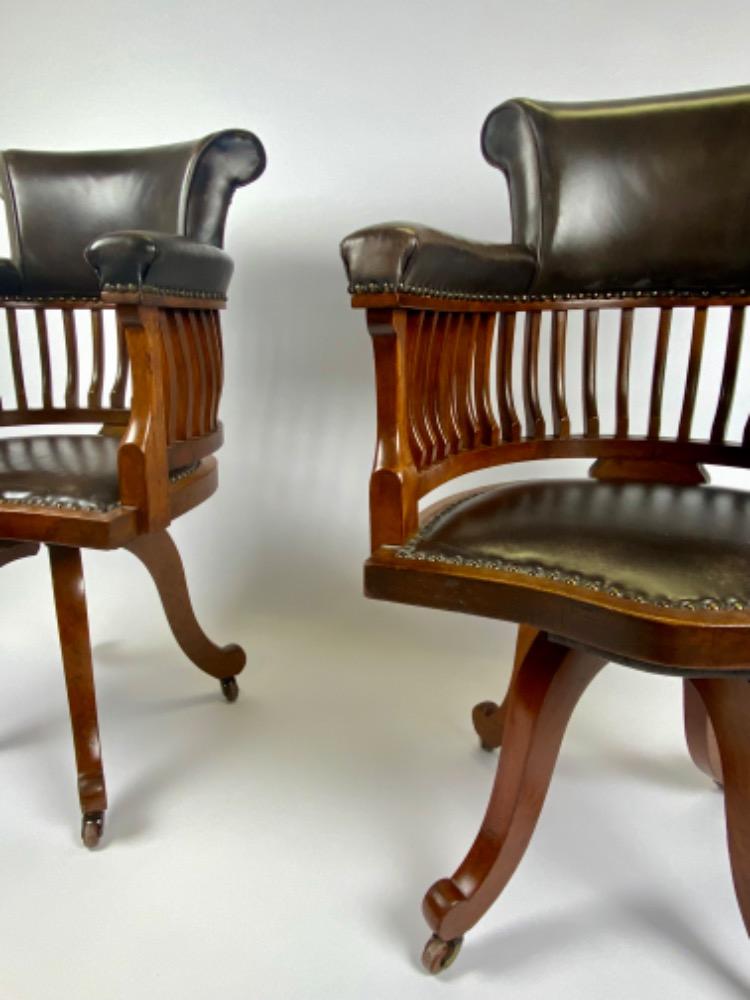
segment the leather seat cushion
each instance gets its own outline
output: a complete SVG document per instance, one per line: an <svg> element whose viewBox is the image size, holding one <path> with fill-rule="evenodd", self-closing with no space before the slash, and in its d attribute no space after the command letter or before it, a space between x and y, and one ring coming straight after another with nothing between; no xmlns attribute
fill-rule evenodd
<svg viewBox="0 0 750 1000"><path fill-rule="evenodd" d="M707 486L673 486L656 483L621 483L586 480L546 480L495 487L461 497L440 510L398 553L401 557L485 568L543 578L628 599L668 607L732 610L750 609L750 492Z"/></svg>
<svg viewBox="0 0 750 1000"><path fill-rule="evenodd" d="M101 435L43 435L0 439L0 499L4 502L105 512L119 504L117 461L118 439Z"/></svg>

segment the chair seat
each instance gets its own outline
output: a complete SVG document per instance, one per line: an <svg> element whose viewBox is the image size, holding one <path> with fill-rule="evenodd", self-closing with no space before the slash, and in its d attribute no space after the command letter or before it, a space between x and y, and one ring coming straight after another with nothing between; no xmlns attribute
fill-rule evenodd
<svg viewBox="0 0 750 1000"><path fill-rule="evenodd" d="M57 434L0 439L0 502L101 512L110 510L119 505L119 491L117 469L118 438L101 435L84 435Z"/></svg>
<svg viewBox="0 0 750 1000"><path fill-rule="evenodd" d="M575 587L662 607L715 610L750 610L750 494L742 491L705 486L674 486L657 483L600 482L592 480L545 480L497 487L461 498L440 510L398 554L410 558L482 567L563 582Z"/></svg>
<svg viewBox="0 0 750 1000"><path fill-rule="evenodd" d="M100 435L54 434L0 439L0 503L16 504L102 513L120 507L117 459L119 437ZM194 465L170 471L170 480L175 482L194 470Z"/></svg>

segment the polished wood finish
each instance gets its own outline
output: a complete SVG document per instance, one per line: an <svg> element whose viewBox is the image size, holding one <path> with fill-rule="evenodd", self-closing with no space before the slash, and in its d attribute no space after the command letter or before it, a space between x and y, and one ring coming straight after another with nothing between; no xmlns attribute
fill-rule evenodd
<svg viewBox="0 0 750 1000"><path fill-rule="evenodd" d="M709 677L692 682L703 701L714 732L721 760L721 773L723 781L729 853L735 891L746 929L750 936L750 727L747 722L750 717L750 685L746 680Z"/></svg>
<svg viewBox="0 0 750 1000"><path fill-rule="evenodd" d="M246 658L244 651L235 643L220 647L211 642L201 628L195 616L187 587L183 566L177 547L166 530L150 534L140 535L128 543L127 549L139 559L149 572L157 588L171 630L182 651L193 663L210 676L222 680L239 674L245 666Z"/></svg>
<svg viewBox="0 0 750 1000"><path fill-rule="evenodd" d="M685 736L690 756L697 767L720 786L723 784L722 763L715 732L699 690L692 679L684 679L683 684L683 699Z"/></svg>
<svg viewBox="0 0 750 1000"><path fill-rule="evenodd" d="M92 664L80 549L125 547L139 558L155 580L170 626L182 650L201 670L218 679L226 700L235 701L239 690L235 678L245 664L245 653L237 646L216 647L201 630L192 609L180 557L166 530L171 521L209 497L217 487L217 466L213 455L224 438L218 415L223 379L223 355L218 310L223 302L128 294L84 301L5 302L0 308L4 312L15 398L0 405L0 426L19 428L36 425L101 424L101 432L118 437L119 504L107 512L3 502L0 513L0 565L36 552L41 541L49 546L62 653L78 767L83 841L89 847L99 842L107 803L100 754ZM58 390L51 346L59 334L64 346L64 374ZM83 357L91 357L90 376L84 383ZM39 398L32 398L29 386L40 385Z"/></svg>
<svg viewBox="0 0 750 1000"><path fill-rule="evenodd" d="M659 606L569 585L546 576L529 576L476 565L405 558L398 550L454 496L420 512L421 498L458 476L496 466L555 458L591 458L590 476L600 480L649 481L684 486L707 483L706 464L750 469L750 415L741 441L728 436L738 402L738 378L747 296L686 294L569 296L488 301L436 298L396 292L355 294L351 304L365 308L374 346L377 401L377 449L370 490L372 552L365 568L365 592L371 597L515 621L520 625L513 680L503 703L481 702L472 717L481 744L487 751L502 745L496 783L479 836L453 877L436 882L425 897L424 912L433 933L422 958L426 969L437 973L456 957L463 934L480 919L510 878L526 847L541 808L563 732L580 693L608 659L684 678L686 740L694 762L726 789L730 852L737 896L746 921L750 912L750 725L750 625L745 612ZM708 440L695 435L697 388L709 374L702 369L710 310L729 306L725 353ZM633 368L636 323L642 308L659 309L652 367L645 374L648 390L646 431L635 433L635 388L644 380ZM617 312L613 395L605 399L602 366L603 313ZM677 311L693 310L687 369L668 365ZM582 311L581 363L569 373L580 380L573 389L565 365L569 347L569 317ZM669 389L681 399L676 435L664 432L663 406L670 378L683 380ZM541 358L546 329L549 333L548 419L545 419ZM581 419L576 425L567 406L569 392L580 393ZM604 413L614 413L612 431L603 430Z"/></svg>
<svg viewBox="0 0 750 1000"><path fill-rule="evenodd" d="M82 563L80 549L49 545L49 552L58 627L74 743L78 777L78 791L82 815L84 843L93 847L99 838L93 834L101 832L107 800L101 753L91 650Z"/></svg>
<svg viewBox="0 0 750 1000"><path fill-rule="evenodd" d="M423 909L428 924L439 938L447 942L462 937L486 912L508 882L526 850L541 810L566 726L579 697L606 662L602 657L553 643L544 634L538 633L514 670L509 691L503 743L495 782L479 833L467 856L452 876L435 883L426 894Z"/></svg>

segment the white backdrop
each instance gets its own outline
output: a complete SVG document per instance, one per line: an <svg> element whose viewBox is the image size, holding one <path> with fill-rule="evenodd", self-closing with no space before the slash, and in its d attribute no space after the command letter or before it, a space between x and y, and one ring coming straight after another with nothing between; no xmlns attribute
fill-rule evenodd
<svg viewBox="0 0 750 1000"><path fill-rule="evenodd" d="M480 239L501 241L510 235L505 181L480 158L479 129L488 110L510 96L585 100L746 84L750 9L744 0L511 2L228 0L117 4L28 0L3 18L3 147L64 149L124 147L179 141L233 125L256 131L269 153L266 174L234 198L225 243L237 266L224 323L227 367L223 413L227 435L218 496L176 525L201 620L216 639L242 641L250 656L237 706L223 706L210 681L181 663L141 568L123 553L86 555L104 751L111 801L106 847L92 857L76 844L77 802L47 569L43 557L4 570L2 619L6 668L0 675L0 882L0 996L5 1000L206 997L422 997L444 988L454 996L577 997L741 997L750 987L746 940L731 891L719 799L692 767L682 744L678 683L610 667L578 709L536 838L514 882L440 984L421 976L416 962L426 935L417 907L426 887L458 863L479 821L495 759L477 752L468 717L473 702L503 694L514 635L509 625L363 601L360 566L367 549L367 484L375 424L370 349L361 314L351 313L336 244L345 233L371 222L409 218Z"/></svg>

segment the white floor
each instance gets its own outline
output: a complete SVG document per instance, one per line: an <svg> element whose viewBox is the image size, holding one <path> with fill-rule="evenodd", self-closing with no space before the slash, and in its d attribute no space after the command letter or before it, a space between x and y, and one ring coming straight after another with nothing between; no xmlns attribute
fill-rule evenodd
<svg viewBox="0 0 750 1000"><path fill-rule="evenodd" d="M94 854L80 847L71 746L44 557L4 569L3 637L0 848L0 997L4 1000L162 1000L427 997L600 998L740 998L750 993L750 951L733 896L725 847L721 796L693 767L682 745L678 683L611 666L596 680L575 715L535 839L503 898L470 935L454 967L436 981L422 974L417 960L427 935L419 910L422 894L435 878L449 874L476 833L496 759L478 750L468 717L474 702L503 693L514 634L510 626L360 599L355 553L333 556L318 588L309 588L310 563L289 560L265 581L252 575L230 601L206 580L196 585L196 603L207 628L217 639L241 641L250 653L239 702L227 706L214 683L182 660L161 619L154 594L134 560L122 553L86 557L103 741L111 804L104 843ZM198 577L198 549L214 575L208 540L191 550L187 568Z"/></svg>

